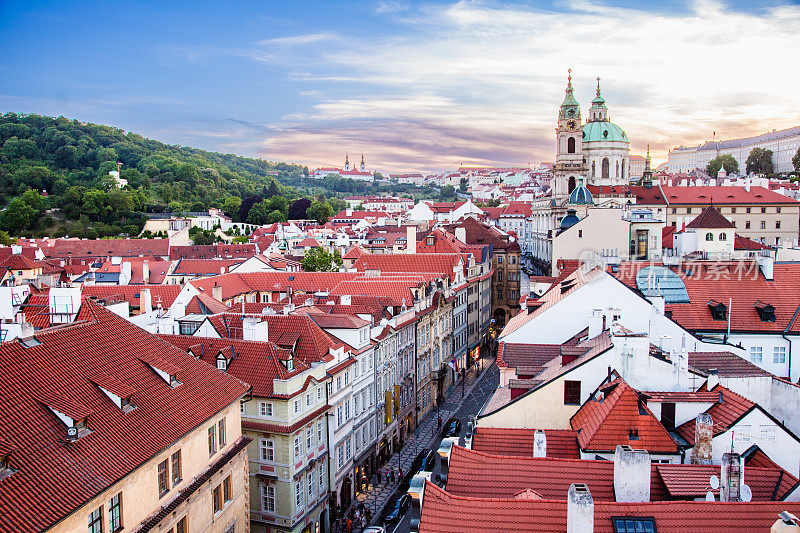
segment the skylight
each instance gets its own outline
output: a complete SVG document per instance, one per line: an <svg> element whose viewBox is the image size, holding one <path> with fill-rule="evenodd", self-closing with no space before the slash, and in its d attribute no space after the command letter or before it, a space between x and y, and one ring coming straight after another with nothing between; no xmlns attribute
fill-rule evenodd
<svg viewBox="0 0 800 533"><path fill-rule="evenodd" d="M657 533L657 531L654 518L634 517L616 517L611 519L614 533Z"/></svg>
<svg viewBox="0 0 800 533"><path fill-rule="evenodd" d="M664 297L666 303L689 303L690 299L683 281L679 276L667 268L659 266L647 266L637 271L636 280L637 289L646 296L660 296Z"/></svg>

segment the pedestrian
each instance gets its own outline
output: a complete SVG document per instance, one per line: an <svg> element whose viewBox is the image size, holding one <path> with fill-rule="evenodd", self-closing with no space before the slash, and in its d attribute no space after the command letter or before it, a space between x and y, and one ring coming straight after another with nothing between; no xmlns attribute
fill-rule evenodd
<svg viewBox="0 0 800 533"><path fill-rule="evenodd" d="M346 524L346 532L348 533L352 533L352 529L353 523L352 519L348 518Z"/></svg>
<svg viewBox="0 0 800 533"><path fill-rule="evenodd" d="M366 521L367 525L371 524L372 520L372 513L370 509L366 509L365 514Z"/></svg>
<svg viewBox="0 0 800 533"><path fill-rule="evenodd" d="M390 480L391 478L391 483L394 484L395 480L395 476L394 471L391 467L389 470Z"/></svg>
<svg viewBox="0 0 800 533"><path fill-rule="evenodd" d="M378 484L381 484L382 480L382 474L381 470L376 471L377 479Z"/></svg>
<svg viewBox="0 0 800 533"><path fill-rule="evenodd" d="M400 478L402 479L403 477L403 472L401 467L398 467L398 473Z"/></svg>

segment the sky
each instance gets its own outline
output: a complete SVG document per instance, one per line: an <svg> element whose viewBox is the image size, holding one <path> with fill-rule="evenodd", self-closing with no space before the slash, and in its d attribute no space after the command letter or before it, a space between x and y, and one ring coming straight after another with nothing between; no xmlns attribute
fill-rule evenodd
<svg viewBox="0 0 800 533"><path fill-rule="evenodd" d="M113 1L48 2L0 0L0 110L51 115L111 125L169 143L310 166L342 166L346 152L356 161L364 151L368 169L385 172L451 169L460 166L526 166L554 160L556 120L569 68L585 119L599 77L611 120L627 131L633 154L644 154L648 144L655 163L665 161L669 148L715 139L735 138L800 125L800 2L693 1L675 2L573 0L545 2L276 1L185 2Z"/></svg>

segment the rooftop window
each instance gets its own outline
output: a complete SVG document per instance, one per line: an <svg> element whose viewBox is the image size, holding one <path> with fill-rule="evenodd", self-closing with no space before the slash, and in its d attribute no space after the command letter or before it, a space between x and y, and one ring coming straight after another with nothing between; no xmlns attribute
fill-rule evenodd
<svg viewBox="0 0 800 533"><path fill-rule="evenodd" d="M632 517L614 517L612 519L613 533L657 533L657 531L654 518Z"/></svg>
<svg viewBox="0 0 800 533"><path fill-rule="evenodd" d="M753 305L756 309L762 322L776 322L775 310L774 306L759 300Z"/></svg>
<svg viewBox="0 0 800 533"><path fill-rule="evenodd" d="M722 321L727 320L727 306L720 302L711 299L708 303L709 308L711 311L713 319Z"/></svg>

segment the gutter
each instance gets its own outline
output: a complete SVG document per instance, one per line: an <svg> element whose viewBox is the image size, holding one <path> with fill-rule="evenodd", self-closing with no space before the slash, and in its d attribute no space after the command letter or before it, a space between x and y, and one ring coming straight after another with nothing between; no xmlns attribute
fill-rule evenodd
<svg viewBox="0 0 800 533"><path fill-rule="evenodd" d="M788 345L788 376L790 383L792 380L791 373L792 351L792 345L791 341L787 336L788 331L795 321L800 313L800 306L799 304L794 313L792 318L782 333L782 337L787 341Z"/></svg>

